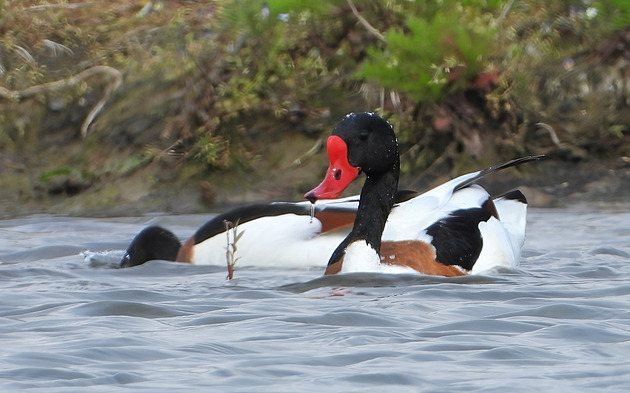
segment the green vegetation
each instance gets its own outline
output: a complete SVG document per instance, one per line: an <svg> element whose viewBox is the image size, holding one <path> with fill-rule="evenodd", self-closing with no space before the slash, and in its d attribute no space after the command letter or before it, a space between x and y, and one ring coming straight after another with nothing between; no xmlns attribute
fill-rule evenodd
<svg viewBox="0 0 630 393"><path fill-rule="evenodd" d="M464 88L478 76L490 62L496 35L496 28L491 10L497 10L496 5L483 7L486 1L444 1L423 3L423 9L407 13L403 26L390 28L387 33L384 44L369 48L368 57L357 76L370 80L375 80L382 86L408 94L413 101L438 100L451 91Z"/></svg>
<svg viewBox="0 0 630 393"><path fill-rule="evenodd" d="M622 114L626 105L625 62L630 45L626 37L630 23L630 4L623 0L561 1L466 0L312 1L271 0L266 2L121 0L68 2L63 0L0 0L0 150L38 172L34 181L44 182L65 176L99 182L135 174L152 165L160 168L145 177L154 185L163 180L199 181L214 173L272 171L277 162L268 151L272 141L304 139L303 145L313 145L343 114L353 110L375 110L389 118L398 131L405 174L421 173L441 165L458 173L473 161L487 163L525 153L558 152L570 159L630 155L628 121ZM52 152L56 158L43 166L37 157ZM297 159L303 151L290 151Z"/></svg>

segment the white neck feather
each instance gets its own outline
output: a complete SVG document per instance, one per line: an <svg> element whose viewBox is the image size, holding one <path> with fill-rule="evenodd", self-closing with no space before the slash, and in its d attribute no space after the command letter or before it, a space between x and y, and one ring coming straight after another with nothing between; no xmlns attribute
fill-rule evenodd
<svg viewBox="0 0 630 393"><path fill-rule="evenodd" d="M380 258L377 252L364 240L357 240L348 245L346 249L341 270L342 273L365 272L380 272Z"/></svg>
<svg viewBox="0 0 630 393"><path fill-rule="evenodd" d="M381 258L375 250L364 240L357 240L348 245L346 249L340 273L356 273L360 272L371 273L418 274L414 269L404 266L385 264L381 264Z"/></svg>

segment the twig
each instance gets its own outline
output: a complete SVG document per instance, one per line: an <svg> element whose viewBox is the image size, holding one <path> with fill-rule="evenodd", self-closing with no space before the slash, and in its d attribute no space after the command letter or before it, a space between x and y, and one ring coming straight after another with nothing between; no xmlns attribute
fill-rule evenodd
<svg viewBox="0 0 630 393"><path fill-rule="evenodd" d="M17 91L8 89L0 86L0 97L9 100L22 101L43 93L49 91L58 90L63 88L76 86L81 81L97 74L106 74L114 79L107 87L102 98L89 112L81 126L81 134L84 139L87 135L88 129L94 119L102 109L110 95L122 85L123 75L119 70L112 67L106 66L94 66L66 79L41 84Z"/></svg>
<svg viewBox="0 0 630 393"><path fill-rule="evenodd" d="M430 164L428 168L427 168L414 178L413 182L416 183L420 181L420 179L426 178L429 175L440 165L448 158L452 157L457 145L457 141L453 140L444 150L442 154L435 160Z"/></svg>
<svg viewBox="0 0 630 393"><path fill-rule="evenodd" d="M87 6L92 6L95 4L92 2L86 2L82 3L62 4L53 4L39 5L27 7L24 8L25 11L31 11L46 10L62 8L71 9L75 9Z"/></svg>
<svg viewBox="0 0 630 393"><path fill-rule="evenodd" d="M309 150L294 160L291 164L291 166L300 166L304 160L314 155L321 150L324 144L323 139L319 138L316 142Z"/></svg>
<svg viewBox="0 0 630 393"><path fill-rule="evenodd" d="M229 280L233 279L234 271L234 267L236 263L239 258L234 258L237 248L236 244L243 234L245 232L238 232L238 221L234 224L228 220L224 220L225 229L227 238L226 255L227 268L228 272L227 279ZM230 240L230 232L232 232L232 236L233 240Z"/></svg>
<svg viewBox="0 0 630 393"><path fill-rule="evenodd" d="M84 139L87 135L89 126L97 115L98 115L105 105L110 95L119 88L122 83L122 73L114 68L108 67L109 70L115 71L114 77L114 81L108 85L101 99L92 109L88 114L85 119L81 126L81 134Z"/></svg>
<svg viewBox="0 0 630 393"><path fill-rule="evenodd" d="M545 130L548 132L552 141L556 146L556 147L562 149L563 145L560 141L554 129L549 125L545 123L540 122L536 124L536 126Z"/></svg>
<svg viewBox="0 0 630 393"><path fill-rule="evenodd" d="M352 11L355 16L364 27L372 34L385 43L385 39L383 35L375 28L364 18L362 17L353 3L352 0L347 0L347 2Z"/></svg>
<svg viewBox="0 0 630 393"><path fill-rule="evenodd" d="M514 2L514 0L509 0L507 4L504 7L500 15L497 19L497 25L500 25L503 21L507 15Z"/></svg>

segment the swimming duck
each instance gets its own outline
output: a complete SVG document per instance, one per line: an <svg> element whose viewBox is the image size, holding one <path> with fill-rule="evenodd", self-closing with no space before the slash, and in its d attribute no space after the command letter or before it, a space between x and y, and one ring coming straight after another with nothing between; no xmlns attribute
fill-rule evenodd
<svg viewBox="0 0 630 393"><path fill-rule="evenodd" d="M399 203L395 199L400 170L398 146L393 128L387 121L372 113L348 114L333 130L327 141L327 149L330 165L321 184L306 194L306 198L317 205L318 200L336 198L363 172L366 176L352 230L336 248L329 259L325 274L352 272L390 272L394 273L417 272L430 275L457 276L479 273L500 266L514 268L518 266L525 235L527 200L520 191L514 191L494 199L475 181L495 171L541 158L541 156L524 157L480 171L458 177L427 192Z"/></svg>
<svg viewBox="0 0 630 393"><path fill-rule="evenodd" d="M237 249L234 258L240 266L279 266L288 267L323 266L329 255L347 234L352 226L358 204L358 198L350 197L345 199L329 201L313 207L308 201L298 203L282 202L254 204L238 207L214 217L201 226L191 237L182 244L173 232L162 227L152 226L143 229L132 241L121 260L120 267L130 267L139 265L151 260L164 260L182 262L200 265L226 265L226 247L232 243Z"/></svg>
<svg viewBox="0 0 630 393"><path fill-rule="evenodd" d="M360 197L354 196L342 199L335 199L359 174L359 167L351 166L346 158L347 165L333 172L329 168L329 177L335 178L335 189L331 192L324 192L323 185L307 194L308 201L298 203L284 202L254 204L236 208L214 217L202 226L183 245L175 234L160 226L151 226L141 231L131 242L120 262L121 267L137 266L151 260L167 260L203 265L223 265L227 263L226 250L229 243L237 247L236 258L239 266L280 266L287 267L324 266L331 255L350 232L354 225L355 229L362 227L364 218L355 221ZM467 207L476 198L488 198L488 194L473 182L495 171L537 158L526 157L502 165L459 177L422 195L414 191L400 190L394 192L387 190L388 197L394 196L394 206L389 217L381 215L380 220L388 220L381 237L386 240L411 240L432 235L442 244L466 242L448 234L458 235L455 227L460 228L460 232L476 232L467 221L476 216L455 211L452 217L448 216L448 207L452 210L461 205ZM524 233L525 199L518 191L485 203L502 209L502 222L516 234L508 239L521 241L515 247L519 254L512 259L518 261ZM338 143L331 137L328 142L328 157L348 157L347 145ZM372 114L348 115L335 129L347 128L349 119L360 118L371 119L385 128L391 128L387 122ZM391 168L396 174L396 190L398 167L398 153L394 136L385 158L395 158L396 166ZM459 247L447 252L445 247L439 247L440 261L459 257ZM364 165L360 166L366 174L377 171L377 166ZM397 254L388 252L381 254L392 260ZM459 264L464 267L468 266L469 257ZM474 272L485 265L477 261ZM334 149L346 149L336 154ZM335 269L328 266L329 273ZM390 244L386 242L384 252ZM385 262L382 266L391 265Z"/></svg>
<svg viewBox="0 0 630 393"><path fill-rule="evenodd" d="M319 202L316 206L307 201L295 203L289 202L260 203L240 206L213 217L203 225L187 240L182 244L176 235L169 230L159 226L149 226L137 234L129 245L120 262L120 267L133 267L151 260L161 260L182 262L200 265L225 265L227 261L226 251L229 244L234 244L237 250L234 256L240 266L324 267L329 256L352 228L359 202L358 195L346 198ZM401 202L419 194L413 191L401 190L396 193L396 201Z"/></svg>

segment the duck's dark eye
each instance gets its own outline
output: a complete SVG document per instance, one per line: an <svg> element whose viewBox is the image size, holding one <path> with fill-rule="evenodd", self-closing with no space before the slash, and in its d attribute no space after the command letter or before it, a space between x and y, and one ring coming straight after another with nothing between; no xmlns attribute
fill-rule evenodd
<svg viewBox="0 0 630 393"><path fill-rule="evenodd" d="M366 130L362 130L359 135L359 138L364 141L365 140L368 138L369 134L370 133Z"/></svg>
<svg viewBox="0 0 630 393"><path fill-rule="evenodd" d="M336 169L333 174L334 179L338 181L339 180L341 179L342 174L342 170L340 169Z"/></svg>

